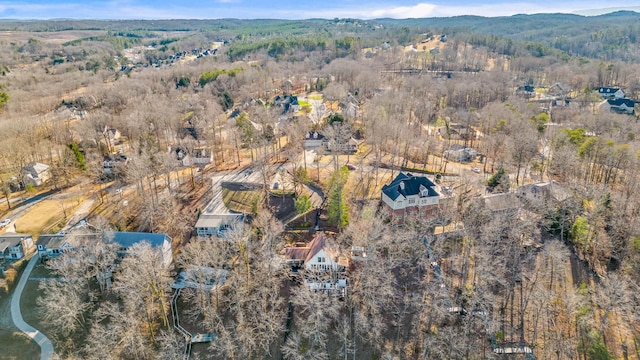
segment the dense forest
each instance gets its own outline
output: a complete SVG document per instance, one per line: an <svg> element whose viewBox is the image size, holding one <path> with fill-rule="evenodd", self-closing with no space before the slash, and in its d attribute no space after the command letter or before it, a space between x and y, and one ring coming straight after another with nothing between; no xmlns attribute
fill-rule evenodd
<svg viewBox="0 0 640 360"><path fill-rule="evenodd" d="M29 320L53 341L57 355L65 359L185 359L217 359L502 359L638 359L640 355L640 200L634 197L640 190L640 126L635 105L640 98L640 13L620 12L594 17L560 14L418 19L205 20L109 21L80 20L0 21L0 185L6 214L19 199L81 187L96 202L88 218L92 234L67 234L74 249L46 262L39 271L57 280L36 282ZM384 211L383 188L403 172L427 176L441 195L437 212L400 221ZM163 232L173 239L173 264L168 269L149 244L135 245L126 255L107 239L112 231ZM226 206L246 216L219 236L199 236L194 225L225 185L220 196ZM336 268L292 269L291 248L308 249L325 240ZM50 165L51 179L37 187L22 182L24 167L33 161ZM177 291L172 288L177 274L190 270L204 283ZM185 164L183 155L212 154L207 162ZM310 151L310 140L322 133L324 151ZM210 335L210 342L190 344L196 332ZM39 235L63 229L54 224ZM230 181L215 180L229 174L238 175ZM207 271L216 271L216 286Z"/></svg>

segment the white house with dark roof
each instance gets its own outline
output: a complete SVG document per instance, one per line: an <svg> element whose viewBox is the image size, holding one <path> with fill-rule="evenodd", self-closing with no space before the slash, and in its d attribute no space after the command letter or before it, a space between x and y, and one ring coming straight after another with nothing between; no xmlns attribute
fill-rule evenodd
<svg viewBox="0 0 640 360"><path fill-rule="evenodd" d="M41 258L46 259L51 258L55 258L67 252L75 250L77 245L84 240L91 242L100 241L102 236L98 233L83 229L74 229L71 233L49 234L44 234L39 236L36 243L38 252Z"/></svg>
<svg viewBox="0 0 640 360"><path fill-rule="evenodd" d="M614 112L626 114L634 114L635 103L632 99L622 98L616 98L614 99L610 99L606 100L603 104L603 108Z"/></svg>
<svg viewBox="0 0 640 360"><path fill-rule="evenodd" d="M600 96L607 99L621 99L625 97L624 93L621 89L617 88L607 87L601 87L597 89Z"/></svg>
<svg viewBox="0 0 640 360"><path fill-rule="evenodd" d="M32 235L28 234L10 233L5 233L0 236L0 250L2 253L2 257L7 260L18 260L31 253L34 249L34 244Z"/></svg>
<svg viewBox="0 0 640 360"><path fill-rule="evenodd" d="M305 137L303 143L303 147L306 148L317 148L323 146L326 140L325 141L325 136L320 133L316 131L311 131L304 135L306 136Z"/></svg>
<svg viewBox="0 0 640 360"><path fill-rule="evenodd" d="M404 223L408 217L427 218L432 218L437 216L440 205L441 194L437 190L438 186L425 176L416 175L402 172L389 184L382 187L382 201L383 207L389 214L394 222Z"/></svg>

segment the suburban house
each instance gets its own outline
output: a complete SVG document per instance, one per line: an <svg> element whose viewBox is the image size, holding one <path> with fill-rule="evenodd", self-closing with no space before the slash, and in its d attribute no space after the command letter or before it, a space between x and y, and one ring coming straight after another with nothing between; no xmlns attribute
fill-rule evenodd
<svg viewBox="0 0 640 360"><path fill-rule="evenodd" d="M316 131L312 131L305 134L305 138L303 142L303 146L305 149L312 148L318 148L322 146L325 141L325 136L320 133Z"/></svg>
<svg viewBox="0 0 640 360"><path fill-rule="evenodd" d="M297 96L289 95L282 95L284 96L277 95L274 100L274 105L283 109L282 112L284 114L290 112L297 112L301 110L301 106L299 104Z"/></svg>
<svg viewBox="0 0 640 360"><path fill-rule="evenodd" d="M355 153L363 142L364 141L358 132L343 140L331 139L316 131L311 131L306 134L303 143L303 147L306 149L315 149L319 152L323 152L324 153L333 151L345 153Z"/></svg>
<svg viewBox="0 0 640 360"><path fill-rule="evenodd" d="M172 245L172 240L167 234L134 232L104 232L104 240L108 242L113 242L119 245L120 249L118 252L120 256L126 256L133 245L145 242L149 243L151 247L160 251L162 256L164 265L169 268L173 260Z"/></svg>
<svg viewBox="0 0 640 360"><path fill-rule="evenodd" d="M625 97L624 93L621 89L617 88L605 87L601 87L597 89L600 96L607 99L621 99Z"/></svg>
<svg viewBox="0 0 640 360"><path fill-rule="evenodd" d="M436 190L437 185L424 176L401 172L396 177L390 184L382 187L382 204L384 208L395 222L404 223L407 218L412 217L427 219L437 216L440 205L441 194Z"/></svg>
<svg viewBox="0 0 640 360"><path fill-rule="evenodd" d="M194 164L208 164L212 162L213 160L213 150L207 147L197 147L193 149L192 154L192 160Z"/></svg>
<svg viewBox="0 0 640 360"><path fill-rule="evenodd" d="M285 254L287 258L287 264L294 268L303 268L308 271L343 271L347 264L344 259L340 258L337 249L327 234L323 232L317 232L310 243L303 246L289 247L285 248Z"/></svg>
<svg viewBox="0 0 640 360"><path fill-rule="evenodd" d="M32 235L27 234L9 233L0 235L0 251L2 251L2 257L7 260L18 260L31 253L35 249Z"/></svg>
<svg viewBox="0 0 640 360"><path fill-rule="evenodd" d="M118 144L121 137L121 134L119 130L114 128L110 128L106 126L105 126L102 133L105 141L107 145L107 149L110 151L114 151L114 146Z"/></svg>
<svg viewBox="0 0 640 360"><path fill-rule="evenodd" d="M338 104L344 117L353 119L357 118L359 114L359 109L360 103L352 94L348 94L345 99Z"/></svg>
<svg viewBox="0 0 640 360"><path fill-rule="evenodd" d="M235 224L242 222L244 219L244 214L202 214L198 219L195 226L197 235L201 237L216 236L220 237L224 235L224 232L234 227Z"/></svg>
<svg viewBox="0 0 640 360"><path fill-rule="evenodd" d="M525 185L518 187L516 194L519 199L524 202L534 206L538 206L548 204L556 204L566 200L569 196L568 192L562 187L554 181L549 182L543 182Z"/></svg>
<svg viewBox="0 0 640 360"><path fill-rule="evenodd" d="M42 259L55 258L66 252L71 251L75 249L79 239L86 239L89 241L99 241L100 235L94 232L87 232L87 230L74 230L73 232L65 234L44 234L39 236L36 244L38 253Z"/></svg>
<svg viewBox="0 0 640 360"><path fill-rule="evenodd" d="M181 147L178 146L173 148L171 147L168 148L168 153L173 154L173 155L178 162L183 166L189 166L193 163L192 158L189 154L187 150Z"/></svg>
<svg viewBox="0 0 640 360"><path fill-rule="evenodd" d="M40 235L37 241L37 250L39 255L41 259L52 258L58 257L65 252L73 250L74 248L65 237L66 235L62 234Z"/></svg>
<svg viewBox="0 0 640 360"><path fill-rule="evenodd" d="M126 166L129 160L127 156L120 154L115 155L108 155L104 157L102 163L103 173L109 175L116 174L119 168Z"/></svg>
<svg viewBox="0 0 640 360"><path fill-rule="evenodd" d="M445 158L458 162L471 162L474 158L478 156L478 152L472 148L466 147L461 146L457 144L453 144L450 150L446 150L443 154Z"/></svg>
<svg viewBox="0 0 640 360"><path fill-rule="evenodd" d="M603 105L604 108L614 112L626 114L634 114L635 101L625 98L616 98L614 99L608 99Z"/></svg>
<svg viewBox="0 0 640 360"><path fill-rule="evenodd" d="M518 95L522 95L526 97L531 97L535 95L535 87L531 85L523 85L525 86L521 86L516 89L516 94Z"/></svg>
<svg viewBox="0 0 640 360"><path fill-rule="evenodd" d="M347 280L339 275L349 266L349 262L347 258L339 256L338 250L326 233L322 232L317 232L312 240L306 246L285 248L285 254L287 258L287 264L295 271L302 268L305 268L305 283L311 290L344 291Z"/></svg>
<svg viewBox="0 0 640 360"><path fill-rule="evenodd" d="M23 180L24 185L40 186L50 179L51 175L50 166L48 165L36 162L31 162L22 168Z"/></svg>

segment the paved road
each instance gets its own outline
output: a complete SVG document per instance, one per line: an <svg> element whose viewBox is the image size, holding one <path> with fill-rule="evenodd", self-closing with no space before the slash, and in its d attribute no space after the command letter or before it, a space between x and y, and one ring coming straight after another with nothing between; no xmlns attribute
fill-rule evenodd
<svg viewBox="0 0 640 360"><path fill-rule="evenodd" d="M39 255L37 254L31 258L20 279L12 297L11 302L11 314L13 322L17 328L35 341L41 348L40 360L48 360L53 358L54 352L53 346L51 342L44 334L25 322L22 316L20 306L20 299L26 283L29 277L31 272L39 259Z"/></svg>
<svg viewBox="0 0 640 360"><path fill-rule="evenodd" d="M96 195L92 195L92 196L88 198L78 207L74 213L69 219L65 225L64 230L67 230L72 227L78 224L82 220L86 218L89 214L96 200Z"/></svg>

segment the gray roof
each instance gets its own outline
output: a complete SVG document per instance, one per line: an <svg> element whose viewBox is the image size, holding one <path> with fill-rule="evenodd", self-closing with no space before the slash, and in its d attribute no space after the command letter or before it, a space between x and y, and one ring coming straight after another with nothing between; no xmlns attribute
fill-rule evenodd
<svg viewBox="0 0 640 360"><path fill-rule="evenodd" d="M617 99L607 100L607 101L610 106L614 106L618 107L624 104L625 105L630 108L633 108L635 104L635 103L633 100L624 98L622 99Z"/></svg>
<svg viewBox="0 0 640 360"><path fill-rule="evenodd" d="M48 165L36 162L32 162L23 167L23 171L29 172L30 173L35 177L39 176L37 175L48 170L50 166Z"/></svg>
<svg viewBox="0 0 640 360"><path fill-rule="evenodd" d="M405 197L420 194L420 186L422 185L428 189L428 197L436 196L440 195L433 189L436 185L425 176L416 176L410 173L404 173L402 172L388 185L383 186L382 192L394 201L401 195ZM403 190L401 183L405 184Z"/></svg>
<svg viewBox="0 0 640 360"><path fill-rule="evenodd" d="M195 225L196 228L218 228L222 225L226 225L230 224L234 222L238 222L242 221L243 214L204 214L200 216Z"/></svg>
<svg viewBox="0 0 640 360"><path fill-rule="evenodd" d="M65 235L61 234L46 234L44 235L40 235L37 241L37 245L43 245L47 248L59 248L65 241Z"/></svg>
<svg viewBox="0 0 640 360"><path fill-rule="evenodd" d="M29 234L9 233L4 234L0 235L0 252L4 252L8 247L13 247L19 245L21 240L26 238L30 238L33 236Z"/></svg>
<svg viewBox="0 0 640 360"><path fill-rule="evenodd" d="M6 233L1 235L0 236L0 241L5 240L18 241L24 238L32 238L31 234L11 233Z"/></svg>
<svg viewBox="0 0 640 360"><path fill-rule="evenodd" d="M74 246L78 245L78 240L83 238L87 240L93 241L97 241L102 238L100 233L92 232L82 231L82 229L74 229L71 233L65 234L44 234L39 236L37 241L37 245L44 245L48 249L59 248L66 243L70 246Z"/></svg>
<svg viewBox="0 0 640 360"><path fill-rule="evenodd" d="M153 247L161 247L166 239L171 243L171 238L165 234L154 233L132 232L105 232L104 236L105 240L109 241L110 240L120 245L121 247L128 248L138 243L147 242Z"/></svg>

